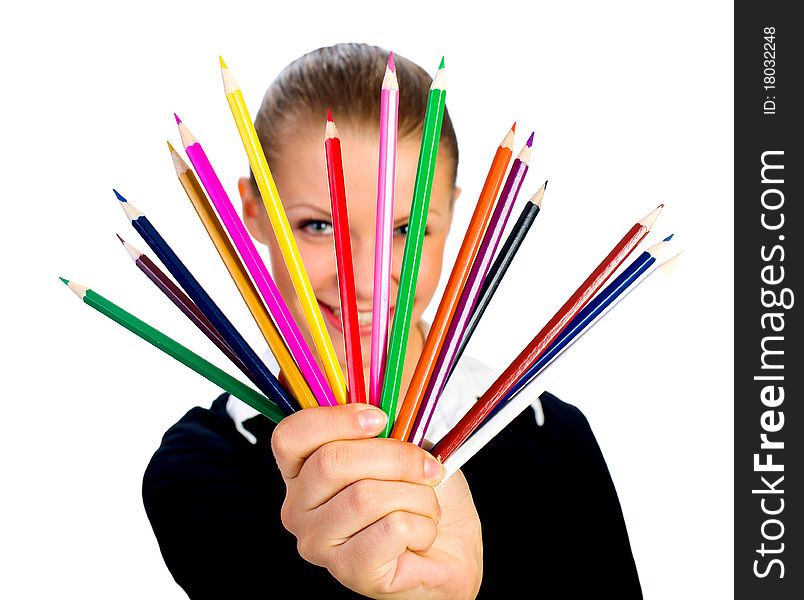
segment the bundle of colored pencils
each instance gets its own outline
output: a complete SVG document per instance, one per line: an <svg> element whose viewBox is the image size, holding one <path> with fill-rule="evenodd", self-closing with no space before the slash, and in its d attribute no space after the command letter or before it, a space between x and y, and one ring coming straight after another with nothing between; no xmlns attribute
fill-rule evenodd
<svg viewBox="0 0 804 600"><path fill-rule="evenodd" d="M383 409L389 417L384 435L428 448L452 473L546 389L546 375L557 358L626 295L654 273L667 273L676 260L669 238L648 248L627 266L623 263L647 236L664 205L660 205L632 225L584 281L442 440L428 440L427 432L437 404L466 347L540 211L548 182L540 186L526 203L500 248L503 234L527 174L534 145L533 132L514 159L515 124L506 132L497 148L404 398L400 398L405 360L446 97L443 57L433 79L427 99L418 163L393 318L390 319L393 223L399 93L394 57L390 53L380 90L379 153L369 380L365 389L340 137L330 112L324 125L324 149L331 206L346 367L344 377L273 178L240 89L224 61L220 61L225 94L313 342L309 347L199 141L176 115L181 141L192 168L168 142L170 154L179 180L279 366L280 374L272 373L148 219L121 195L114 191L129 220L168 272L169 276L152 259L120 238L139 270L195 324L255 387L245 384L87 287L62 279L83 301L191 368L275 422L299 409L365 401Z"/></svg>

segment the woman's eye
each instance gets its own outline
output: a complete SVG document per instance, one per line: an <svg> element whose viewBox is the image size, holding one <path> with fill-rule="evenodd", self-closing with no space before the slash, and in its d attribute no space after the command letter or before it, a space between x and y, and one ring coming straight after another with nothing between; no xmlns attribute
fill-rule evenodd
<svg viewBox="0 0 804 600"><path fill-rule="evenodd" d="M332 226L329 222L321 220L308 220L300 224L300 229L308 233L315 235L329 235L332 231Z"/></svg>
<svg viewBox="0 0 804 600"><path fill-rule="evenodd" d="M394 229L394 235L401 236L407 236L410 224L406 223ZM425 227L424 235L429 235L430 231L428 227Z"/></svg>

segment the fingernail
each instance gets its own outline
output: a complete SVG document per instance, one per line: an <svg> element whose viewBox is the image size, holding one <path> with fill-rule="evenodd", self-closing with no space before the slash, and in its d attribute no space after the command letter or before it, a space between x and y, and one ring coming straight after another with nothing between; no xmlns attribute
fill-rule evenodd
<svg viewBox="0 0 804 600"><path fill-rule="evenodd" d="M443 475L444 469L442 464L434 459L429 457L425 459L424 470L425 478L432 481L439 481Z"/></svg>
<svg viewBox="0 0 804 600"><path fill-rule="evenodd" d="M381 410L374 408L365 410L358 413L358 420L361 428L368 431L375 431L384 426L387 420L386 414Z"/></svg>

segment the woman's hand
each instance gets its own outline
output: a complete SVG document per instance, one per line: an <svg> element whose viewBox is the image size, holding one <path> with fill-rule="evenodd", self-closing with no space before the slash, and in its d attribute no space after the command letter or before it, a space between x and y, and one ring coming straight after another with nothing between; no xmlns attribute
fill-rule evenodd
<svg viewBox="0 0 804 600"><path fill-rule="evenodd" d="M273 432L272 448L288 490L282 510L282 524L297 537L299 554L309 562L324 567L344 585L357 592L375 598L474 598L482 579L482 544L480 524L466 480L459 471L436 489L443 475L443 466L420 447L393 439L374 438L385 427L385 413L365 403L303 410L283 419Z"/></svg>

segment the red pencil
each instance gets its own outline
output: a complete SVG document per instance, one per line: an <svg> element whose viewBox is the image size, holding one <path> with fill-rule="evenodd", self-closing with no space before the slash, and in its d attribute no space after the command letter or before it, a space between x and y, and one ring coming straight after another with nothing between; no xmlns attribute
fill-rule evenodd
<svg viewBox="0 0 804 600"><path fill-rule="evenodd" d="M505 396L530 367L573 318L594 295L649 231L663 207L663 203L645 217L633 225L614 248L517 357L461 419L430 451L433 456L443 462L482 424L486 417Z"/></svg>
<svg viewBox="0 0 804 600"><path fill-rule="evenodd" d="M326 160L332 215L339 290L346 360L347 382L350 402L366 403L367 399L364 384L360 329L358 318L352 257L340 142L332 115L328 112L325 137Z"/></svg>

